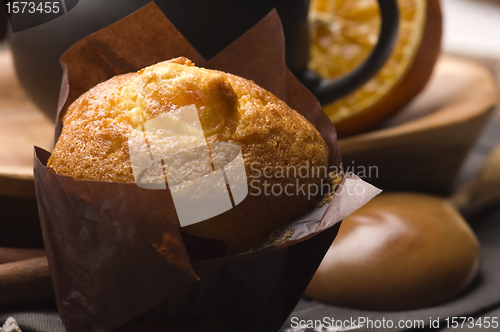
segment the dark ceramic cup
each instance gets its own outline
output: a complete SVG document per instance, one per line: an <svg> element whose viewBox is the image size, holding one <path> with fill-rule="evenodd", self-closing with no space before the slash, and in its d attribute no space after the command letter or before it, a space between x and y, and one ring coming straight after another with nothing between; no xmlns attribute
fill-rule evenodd
<svg viewBox="0 0 500 332"><path fill-rule="evenodd" d="M374 75L382 66L390 54L396 38L398 27L398 10L396 0L378 0L381 9L382 23L379 41L372 53L362 65L347 76L335 81L325 80L306 68L309 57L309 37L307 19L310 0L256 0L246 1L224 0L155 0L156 4L174 25L205 58L210 58L267 15L275 7L282 21L285 36L287 65L303 84L311 90L322 104L329 103L359 87ZM58 59L71 45L86 36L122 18L147 4L151 0L133 0L129 1L117 0L80 0L76 6L65 14L45 23L41 22L22 22L22 20L37 20L34 16L10 16L11 23L20 25L28 23L32 28L10 34L10 41L17 73L23 86L36 105L51 119L55 119L62 72ZM217 38L206 38L206 36L217 36Z"/></svg>
<svg viewBox="0 0 500 332"><path fill-rule="evenodd" d="M0 8L0 41L1 41L5 38L7 31L7 15L5 10L2 10L2 8ZM1 7L1 2L0 5Z"/></svg>

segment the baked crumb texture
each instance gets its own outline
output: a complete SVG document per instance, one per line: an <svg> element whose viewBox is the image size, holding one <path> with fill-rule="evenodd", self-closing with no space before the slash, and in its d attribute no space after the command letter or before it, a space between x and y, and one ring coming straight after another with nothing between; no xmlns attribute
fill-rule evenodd
<svg viewBox="0 0 500 332"><path fill-rule="evenodd" d="M317 197L309 197L307 190L299 191L297 186L319 185L326 180L326 171L302 176L290 171L295 168L305 174L305 168L327 167L328 149L321 136L307 120L276 97L253 82L227 73L196 67L187 58L177 58L142 69L138 72L117 76L96 86L81 96L69 106L63 116L63 129L47 165L57 173L78 179L123 182L134 182L127 141L131 132L148 121L166 112L174 111L185 106L195 104L207 142L230 142L238 145L243 155L249 187L249 194L239 205L223 214L193 225L187 226L182 230L197 236L222 240L229 244L230 251L238 250L282 223L314 206ZM265 188L269 194L273 184L276 192L288 184L289 195L265 194ZM269 177L259 173L256 169L265 170ZM288 169L284 176L280 169Z"/></svg>

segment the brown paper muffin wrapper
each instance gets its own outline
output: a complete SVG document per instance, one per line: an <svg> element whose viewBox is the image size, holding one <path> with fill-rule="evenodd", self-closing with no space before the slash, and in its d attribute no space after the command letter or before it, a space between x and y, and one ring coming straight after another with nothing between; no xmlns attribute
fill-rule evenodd
<svg viewBox="0 0 500 332"><path fill-rule="evenodd" d="M46 165L50 153L36 148L34 174L41 224L60 315L69 332L86 331L277 331L293 309L337 233L341 220L381 192L350 173L343 177L340 189L329 204L314 209L292 221L274 237L277 241L263 241L244 253L224 258L225 244L215 240L201 239L181 233L170 191L143 189L132 183L84 181L58 175ZM284 39L278 14L274 11L209 61L202 58L166 18L154 4L149 4L126 18L82 40L67 51L61 59L64 70L59 113L90 88L116 75L138 70L149 65L179 56L186 56L199 66L225 71L254 81L286 102L316 126L329 147L329 165L339 167L341 162L335 131L316 99L286 68L284 56ZM59 137L62 127L59 116L55 136Z"/></svg>

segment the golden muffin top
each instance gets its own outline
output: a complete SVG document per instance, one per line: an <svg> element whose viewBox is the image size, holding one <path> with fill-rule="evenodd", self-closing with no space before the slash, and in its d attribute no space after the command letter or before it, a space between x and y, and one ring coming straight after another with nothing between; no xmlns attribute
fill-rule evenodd
<svg viewBox="0 0 500 332"><path fill-rule="evenodd" d="M148 121L162 114L175 111L186 106L195 105L205 137L208 142L229 142L239 145L244 159L246 171L250 174L250 165L254 164L260 167L313 166L328 166L328 148L317 130L302 116L272 94L249 80L223 72L195 67L191 61L185 58L178 58L156 64L134 73L117 76L90 89L69 106L62 117L63 129L47 165L53 168L56 173L80 179L125 182L134 182L129 152L128 141L130 133Z"/></svg>

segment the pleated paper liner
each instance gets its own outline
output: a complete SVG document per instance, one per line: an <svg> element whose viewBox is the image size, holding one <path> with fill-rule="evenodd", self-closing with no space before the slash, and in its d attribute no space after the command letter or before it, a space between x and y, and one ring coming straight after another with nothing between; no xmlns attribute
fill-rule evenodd
<svg viewBox="0 0 500 332"><path fill-rule="evenodd" d="M339 191L330 202L290 221L278 237L282 241L264 242L241 254L224 258L225 244L215 240L197 238L181 233L170 191L143 189L132 183L85 181L55 174L46 164L50 154L37 148L35 152L35 183L42 229L60 315L68 332L111 331L277 331L293 309L337 233L341 220L380 192L350 173L345 176L340 185L345 188L358 188L357 195L348 190ZM90 88L118 74L135 71L158 62L181 56L187 56L198 66L225 71L254 81L286 102L316 126L330 149L329 166L339 168L341 161L335 131L314 96L294 78L285 66L283 34L278 14L274 11L209 61L203 59L174 27L154 4L149 4L126 18L82 40L66 52L61 59L64 70L59 113ZM62 125L58 116L56 140L61 131Z"/></svg>

